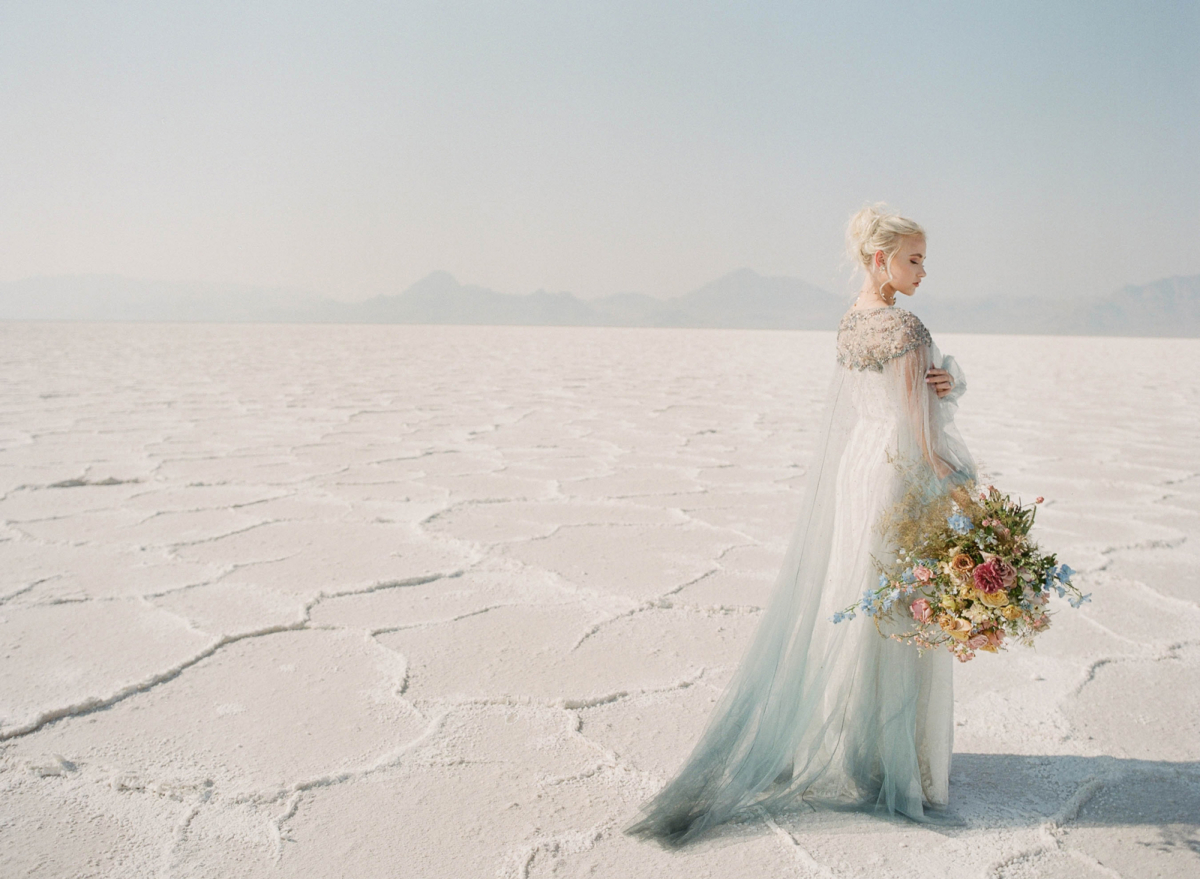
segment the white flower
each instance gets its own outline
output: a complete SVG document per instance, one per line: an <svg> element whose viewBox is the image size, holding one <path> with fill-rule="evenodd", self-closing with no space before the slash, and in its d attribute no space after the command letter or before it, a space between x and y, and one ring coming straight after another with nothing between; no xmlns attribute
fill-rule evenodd
<svg viewBox="0 0 1200 879"><path fill-rule="evenodd" d="M977 603L973 603L971 607L962 614L974 623L981 623L991 619L991 615L988 609Z"/></svg>

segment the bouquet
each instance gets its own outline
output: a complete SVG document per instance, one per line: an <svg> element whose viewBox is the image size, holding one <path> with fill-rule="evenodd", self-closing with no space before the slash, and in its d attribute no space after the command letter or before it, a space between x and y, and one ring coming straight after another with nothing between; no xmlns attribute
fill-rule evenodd
<svg viewBox="0 0 1200 879"><path fill-rule="evenodd" d="M881 618L896 620L903 631L889 636L923 651L944 646L963 663L973 658L978 650L997 652L1012 638L1028 646L1051 624L1047 605L1052 591L1075 607L1091 599L1071 583L1072 568L1058 563L1054 554L1042 552L1028 537L1041 496L1026 507L991 486L975 495L974 486L965 485L931 502L911 492L882 523L885 534L899 548L894 563L875 562L880 572L878 587L866 591L859 602L832 616L834 624L853 618L860 612L874 619L878 629Z"/></svg>

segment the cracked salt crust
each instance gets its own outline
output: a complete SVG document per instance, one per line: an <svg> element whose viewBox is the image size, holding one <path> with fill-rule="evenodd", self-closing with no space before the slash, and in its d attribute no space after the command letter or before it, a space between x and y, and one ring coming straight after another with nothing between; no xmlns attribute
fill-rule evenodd
<svg viewBox="0 0 1200 879"><path fill-rule="evenodd" d="M889 875L1020 877L1182 876L1200 872L1200 637L1200 583L1196 578L1200 493L1194 438L1200 431L1200 341L939 337L972 379L958 418L971 448L1006 491L1049 498L1039 513L1039 538L1078 569L1094 604L1062 613L1035 650L981 658L956 670L956 747L951 796L964 827L936 833L907 823L805 811L733 821L699 849L670 854L619 833L634 806L666 780L694 742L759 616L788 537L833 352L829 334L562 328L207 326L0 324L7 379L0 396L0 875L604 876Z"/></svg>

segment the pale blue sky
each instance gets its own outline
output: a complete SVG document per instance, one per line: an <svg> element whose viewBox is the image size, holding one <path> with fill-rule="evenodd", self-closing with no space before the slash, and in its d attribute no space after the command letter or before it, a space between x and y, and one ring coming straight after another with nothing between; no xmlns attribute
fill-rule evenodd
<svg viewBox="0 0 1200 879"><path fill-rule="evenodd" d="M0 7L0 281L46 274L115 273L142 278L298 287L349 300L399 290L436 268L505 292L568 290L587 296L627 290L675 296L741 265L845 290L840 237L849 213L867 200L887 200L930 229L929 280L921 292L944 297L999 293L1078 295L1200 269L1200 2L787 3L755 2L462 3L458 2L7 2Z"/></svg>

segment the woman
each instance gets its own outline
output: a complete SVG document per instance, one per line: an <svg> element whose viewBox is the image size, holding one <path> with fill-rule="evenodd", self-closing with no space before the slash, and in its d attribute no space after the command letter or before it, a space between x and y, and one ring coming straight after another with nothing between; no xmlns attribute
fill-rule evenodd
<svg viewBox="0 0 1200 879"><path fill-rule="evenodd" d="M748 808L799 805L901 813L919 821L935 820L947 801L953 725L951 658L947 651L931 651L920 657L915 648L880 636L889 630L863 622L834 624L830 618L853 603L879 579L875 561L892 552L879 523L915 487L923 497L937 496L974 477L974 465L951 421L965 382L952 358L943 358L916 316L894 305L897 293L912 297L925 274L925 233L917 223L877 207L864 208L850 220L847 237L851 255L867 274L857 300L841 321L837 338L837 364L799 518L772 595L747 652L688 760L667 787L641 807L641 818L625 832L680 846Z"/></svg>

